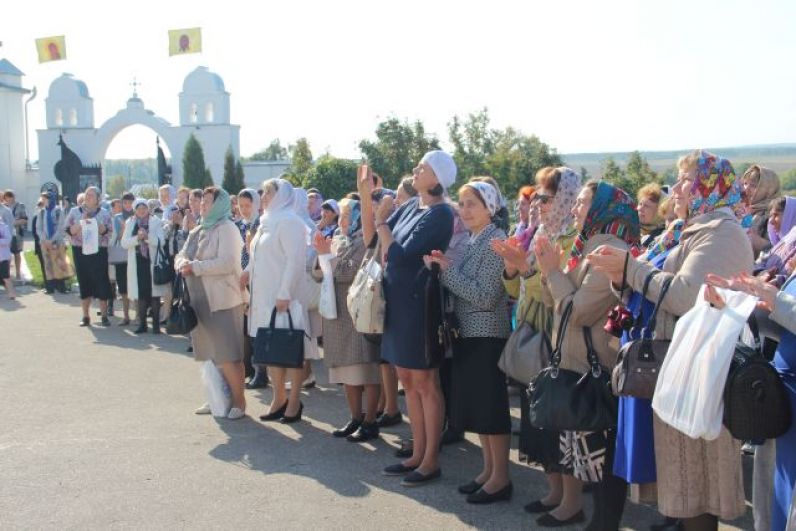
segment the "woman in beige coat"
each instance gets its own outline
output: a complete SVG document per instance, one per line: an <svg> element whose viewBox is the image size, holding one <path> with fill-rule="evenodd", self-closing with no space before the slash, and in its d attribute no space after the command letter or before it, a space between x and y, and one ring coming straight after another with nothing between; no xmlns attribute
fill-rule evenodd
<svg viewBox="0 0 796 531"><path fill-rule="evenodd" d="M186 280L192 306L197 314L198 324L191 334L194 353L197 362L211 360L218 366L231 390L232 406L226 417L239 420L245 413L243 343L244 338L239 332L243 327L244 305L244 293L240 286L242 241L238 229L230 218L231 204L228 192L216 187L209 187L204 190L201 206L201 223L191 231L182 250L175 259L175 267ZM210 414L210 407L206 404L197 410L196 414Z"/></svg>
<svg viewBox="0 0 796 531"><path fill-rule="evenodd" d="M676 319L693 307L706 274L713 273L726 277L753 269L752 246L738 218L745 214L741 201L741 185L728 161L705 151L698 150L680 159L678 180L673 190L675 205L688 207L688 221L682 233L679 246L673 250L664 263L662 274L655 275L650 282L648 298L655 301L665 280L672 277L671 285L660 309L655 332L660 339L671 338ZM663 515L682 518L685 530L718 529L718 518L733 519L741 516L745 511L741 461L741 444L724 429L717 440L692 439L654 417L655 452L658 487L658 508ZM623 276L624 254L609 248L599 248L587 258L594 268L609 276L615 285L619 285ZM627 283L632 290L641 291L646 278L655 269L652 265L630 258L627 267Z"/></svg>
<svg viewBox="0 0 796 531"><path fill-rule="evenodd" d="M607 313L618 301L606 276L590 267L583 257L600 246L609 248L624 256L630 246L638 246L640 232L635 203L625 192L607 183L591 181L581 189L573 209L574 221L578 234L569 253L566 270L560 270L561 248L553 246L545 235L536 239L534 249L542 280L543 295L554 307L554 344L559 341L562 314L571 302L572 309L561 345L561 368L584 374L591 371L583 329L589 332L602 369L607 371L615 364L616 350L614 339L603 329ZM536 521L546 528L581 522L586 518L581 509L581 482L596 483L594 491L595 507L589 529L617 529L625 494L623 482L618 489L612 473L612 457L616 434L614 429L595 432L565 431L560 434L561 461L563 478L563 495L560 505Z"/></svg>

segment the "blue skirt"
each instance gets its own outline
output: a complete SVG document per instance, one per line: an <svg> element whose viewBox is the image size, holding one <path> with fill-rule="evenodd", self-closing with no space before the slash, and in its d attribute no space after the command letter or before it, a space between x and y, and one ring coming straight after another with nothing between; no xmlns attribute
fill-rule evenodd
<svg viewBox="0 0 796 531"><path fill-rule="evenodd" d="M651 483L656 481L656 467L653 428L653 412L651 404L651 400L632 397L620 397L619 404L618 426L616 442L616 450L613 468L614 475L622 478L629 483Z"/></svg>

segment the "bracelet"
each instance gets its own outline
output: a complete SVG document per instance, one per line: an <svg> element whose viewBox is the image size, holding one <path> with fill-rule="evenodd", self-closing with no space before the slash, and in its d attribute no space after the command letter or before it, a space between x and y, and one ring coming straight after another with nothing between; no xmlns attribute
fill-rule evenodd
<svg viewBox="0 0 796 531"><path fill-rule="evenodd" d="M386 222L382 222L376 225L376 227L377 229L383 226L385 226L389 228L389 224Z"/></svg>

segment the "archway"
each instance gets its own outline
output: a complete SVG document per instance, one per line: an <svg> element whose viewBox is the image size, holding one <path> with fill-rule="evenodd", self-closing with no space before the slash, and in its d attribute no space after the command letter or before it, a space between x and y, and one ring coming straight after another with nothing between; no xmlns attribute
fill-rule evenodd
<svg viewBox="0 0 796 531"><path fill-rule="evenodd" d="M123 191L133 191L137 196L154 197L154 191L160 183L160 171L159 165L168 165L171 154L168 144L150 127L139 124L133 124L123 128L111 138L102 161L104 183L104 190L112 197L119 197ZM165 160L158 161L159 150ZM170 178L171 171L167 171L166 177Z"/></svg>

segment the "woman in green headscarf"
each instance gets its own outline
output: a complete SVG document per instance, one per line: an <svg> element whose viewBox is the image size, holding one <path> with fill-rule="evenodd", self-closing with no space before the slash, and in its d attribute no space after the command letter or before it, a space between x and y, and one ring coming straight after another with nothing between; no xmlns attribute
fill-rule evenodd
<svg viewBox="0 0 796 531"><path fill-rule="evenodd" d="M198 325L191 333L194 354L197 361L212 360L221 371L230 388L232 396L231 408L227 414L229 419L239 419L245 415L243 348L243 337L239 332L243 327L245 295L238 281L242 273L240 260L242 248L242 242L238 229L230 219L231 203L228 193L219 187L204 188L201 206L201 223L191 231L182 250L176 257L175 267L186 280L192 305L198 317ZM205 404L195 411L198 415L211 413L209 405Z"/></svg>

